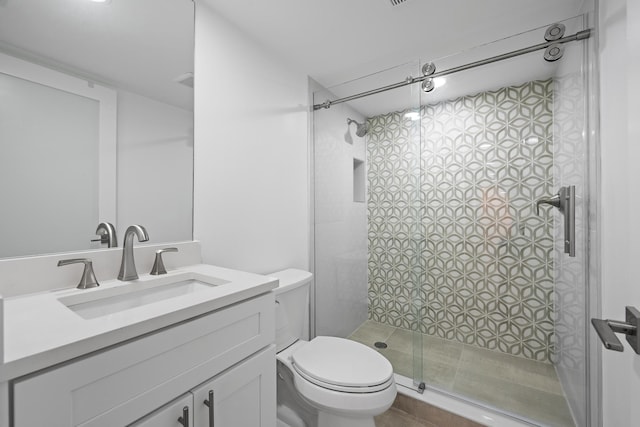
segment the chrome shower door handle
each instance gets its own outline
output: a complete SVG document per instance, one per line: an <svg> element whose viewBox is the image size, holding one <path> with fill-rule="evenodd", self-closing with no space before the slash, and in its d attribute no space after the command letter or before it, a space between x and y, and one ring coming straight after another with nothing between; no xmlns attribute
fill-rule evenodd
<svg viewBox="0 0 640 427"><path fill-rule="evenodd" d="M540 216L540 205L545 204L547 204L556 207L560 209L561 205L560 192L559 193L553 196L552 197L539 199L536 203L536 215Z"/></svg>
<svg viewBox="0 0 640 427"><path fill-rule="evenodd" d="M563 186L564 192L561 191L561 197L564 196L564 213L564 251L571 257L575 257L575 186L569 186L564 188Z"/></svg>
<svg viewBox="0 0 640 427"><path fill-rule="evenodd" d="M542 198L536 202L536 214L540 216L539 209L540 205L547 204L557 207L564 217L564 252L568 254L571 257L575 257L575 186L571 186L561 187L556 195L548 198Z"/></svg>

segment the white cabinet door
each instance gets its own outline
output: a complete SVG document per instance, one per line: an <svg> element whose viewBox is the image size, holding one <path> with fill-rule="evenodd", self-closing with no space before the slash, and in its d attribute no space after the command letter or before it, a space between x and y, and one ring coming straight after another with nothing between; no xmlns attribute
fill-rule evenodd
<svg viewBox="0 0 640 427"><path fill-rule="evenodd" d="M193 426L193 395L188 393L149 414L137 421L129 425L129 427L188 427Z"/></svg>
<svg viewBox="0 0 640 427"><path fill-rule="evenodd" d="M119 427L137 420L178 396L192 390L204 381L217 375L274 342L275 329L274 314L274 298L272 294L266 294L171 327L54 368L37 375L20 378L13 383L14 427L44 426L49 427ZM38 402L39 410L33 411L33 402Z"/></svg>
<svg viewBox="0 0 640 427"><path fill-rule="evenodd" d="M193 390L195 427L276 427L276 370L275 347L272 345L254 356L222 373L208 382ZM208 406L211 398L213 402L212 407Z"/></svg>

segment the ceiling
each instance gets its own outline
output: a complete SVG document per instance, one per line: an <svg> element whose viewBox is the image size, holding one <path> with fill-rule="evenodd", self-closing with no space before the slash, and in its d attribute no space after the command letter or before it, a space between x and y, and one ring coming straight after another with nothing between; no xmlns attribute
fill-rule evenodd
<svg viewBox="0 0 640 427"><path fill-rule="evenodd" d="M440 58L469 48L513 35L579 14L587 0L408 0L397 6L391 6L388 0L197 0L207 4L239 28L326 87L332 86L419 58Z"/></svg>
<svg viewBox="0 0 640 427"><path fill-rule="evenodd" d="M112 0L107 4L94 3L88 0L0 0L0 50L69 72L95 81L122 88L188 110L193 110L193 90L174 81L177 77L193 71L194 6L191 0Z"/></svg>
<svg viewBox="0 0 640 427"><path fill-rule="evenodd" d="M580 42L564 44L564 55L561 60L554 62L544 61L544 50L537 51L506 60L497 61L490 64L436 78L437 87L427 94L420 89L420 84L415 84L350 101L346 103L367 118L392 111L400 111L427 104L434 104L442 101L516 85L535 80L543 80L554 77L561 73L580 70L582 51ZM436 71L440 72L498 55L539 44L544 42L546 26L441 58L430 58L436 66ZM425 61L416 60L330 88L330 97L325 90L314 95L314 104L320 104L327 100L353 95L386 85L404 81L407 76L422 76L421 66ZM579 17L562 21L566 28L566 35L574 34L584 28L583 20Z"/></svg>
<svg viewBox="0 0 640 427"><path fill-rule="evenodd" d="M501 39L577 15L587 6L588 0L408 0L398 6L391 6L389 0L195 0L208 5L271 52L280 57L294 68L309 75L338 96L346 95L402 80L408 75L419 75L419 60L436 59L439 71L452 62L464 62L469 48ZM192 109L193 90L173 81L193 69L193 4L191 0L112 0L106 5L93 3L87 0L0 0L0 46L3 50L157 99L183 108ZM401 90L386 96L371 97L368 101L353 104L364 114L370 116L383 109L390 112L394 95L398 106L408 98ZM510 73L524 77L526 73L533 77L549 73L549 67L535 57ZM488 77L480 79L475 76L466 78L469 84L483 81L484 89L496 84ZM369 77L347 85L335 86L362 76ZM467 92L473 90L459 82L455 86ZM541 34L539 30L531 40L539 43ZM494 69L493 76L500 75L499 70ZM444 58L462 51L466 53Z"/></svg>

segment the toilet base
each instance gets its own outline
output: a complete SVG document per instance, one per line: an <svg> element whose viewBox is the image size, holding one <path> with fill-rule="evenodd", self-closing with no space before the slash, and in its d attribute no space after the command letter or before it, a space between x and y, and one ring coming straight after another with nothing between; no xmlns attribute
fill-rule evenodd
<svg viewBox="0 0 640 427"><path fill-rule="evenodd" d="M368 393L350 393L328 389L308 381L297 372L291 361L291 354L308 343L303 341L299 341L277 354L278 390L277 402L280 408L278 417L283 424L293 427L299 427L301 419L305 427L375 427L374 417L388 410L392 405L397 393L396 385L391 376L389 387L382 390ZM288 409L292 410L296 415L295 417L288 416Z"/></svg>
<svg viewBox="0 0 640 427"><path fill-rule="evenodd" d="M360 418L354 418L322 411L318 411L318 427L375 427L374 417L372 416Z"/></svg>

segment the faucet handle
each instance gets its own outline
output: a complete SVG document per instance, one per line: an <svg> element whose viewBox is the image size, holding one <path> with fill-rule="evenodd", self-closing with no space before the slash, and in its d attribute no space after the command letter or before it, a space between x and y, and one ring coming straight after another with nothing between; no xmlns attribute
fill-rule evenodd
<svg viewBox="0 0 640 427"><path fill-rule="evenodd" d="M161 249L156 251L154 264L150 273L152 275L159 275L166 274L167 272L163 262L162 254L166 252L178 252L178 249L174 247L169 247L171 248L167 248Z"/></svg>
<svg viewBox="0 0 640 427"><path fill-rule="evenodd" d="M77 258L73 259L59 260L57 265L58 267L67 265L71 264L82 263L84 264L84 269L79 283L77 287L79 289L83 289L95 287L100 286L95 276L92 265L92 260L85 258Z"/></svg>

